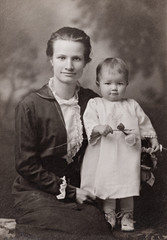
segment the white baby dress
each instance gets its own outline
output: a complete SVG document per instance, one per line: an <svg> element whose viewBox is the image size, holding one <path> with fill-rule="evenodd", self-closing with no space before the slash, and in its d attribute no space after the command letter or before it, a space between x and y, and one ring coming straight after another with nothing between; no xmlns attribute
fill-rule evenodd
<svg viewBox="0 0 167 240"><path fill-rule="evenodd" d="M124 99L120 101L111 102L103 98L98 97L93 99L89 100L87 107L84 114L84 122L89 142L88 146L86 150L81 171L81 188L90 192L102 199L111 198L115 199L139 195L140 185L140 166L141 144L141 138L148 137L156 137L156 133L149 119L136 101L132 99ZM91 134L94 127L100 124L108 124L116 131L107 135L106 137L102 136L91 141ZM124 125L126 129L131 129L130 133L135 134L136 143L132 146L125 141L125 135L122 131L117 131L117 126L121 123Z"/></svg>

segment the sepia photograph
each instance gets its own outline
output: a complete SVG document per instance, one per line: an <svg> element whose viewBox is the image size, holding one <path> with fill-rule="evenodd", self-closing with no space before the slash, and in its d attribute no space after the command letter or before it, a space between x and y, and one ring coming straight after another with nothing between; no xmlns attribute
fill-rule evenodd
<svg viewBox="0 0 167 240"><path fill-rule="evenodd" d="M0 162L0 240L136 240L167 240L167 50L167 0L0 0Z"/></svg>

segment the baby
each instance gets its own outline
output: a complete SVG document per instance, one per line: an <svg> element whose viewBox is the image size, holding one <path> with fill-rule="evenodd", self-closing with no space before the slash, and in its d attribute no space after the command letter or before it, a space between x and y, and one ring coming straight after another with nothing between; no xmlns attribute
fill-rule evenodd
<svg viewBox="0 0 167 240"><path fill-rule="evenodd" d="M84 123L89 143L84 156L81 172L81 188L85 189L103 200L103 208L106 220L110 223L112 230L116 224L116 200L119 199L120 203L121 228L122 231L133 231L134 229L133 213L134 209L134 203L133 196L139 196L140 190L140 172L141 150L141 140L146 138L149 139L153 153L159 150L159 145L156 133L149 119L137 102L133 99L128 99L124 97L128 83L128 70L124 61L118 58L107 58L97 66L97 78L96 82L102 96L89 100L87 107L84 114Z"/></svg>

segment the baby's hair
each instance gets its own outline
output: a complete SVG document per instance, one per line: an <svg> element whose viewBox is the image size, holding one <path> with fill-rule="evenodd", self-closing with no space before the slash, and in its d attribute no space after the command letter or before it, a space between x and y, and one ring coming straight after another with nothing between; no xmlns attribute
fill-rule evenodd
<svg viewBox="0 0 167 240"><path fill-rule="evenodd" d="M91 60L90 55L91 51L91 47L90 38L83 30L76 28L68 27L64 27L60 29L53 33L52 34L49 40L48 40L46 52L47 55L50 59L53 55L53 45L54 41L61 39L62 40L67 40L79 42L83 43L84 47L84 54L85 62L86 64L90 62Z"/></svg>
<svg viewBox="0 0 167 240"><path fill-rule="evenodd" d="M126 64L122 59L118 58L107 58L100 63L98 65L96 69L96 82L97 86L99 86L100 76L101 72L104 66L105 67L111 67L109 68L114 69L116 67L117 72L124 75L124 77L128 85L128 76L129 72Z"/></svg>

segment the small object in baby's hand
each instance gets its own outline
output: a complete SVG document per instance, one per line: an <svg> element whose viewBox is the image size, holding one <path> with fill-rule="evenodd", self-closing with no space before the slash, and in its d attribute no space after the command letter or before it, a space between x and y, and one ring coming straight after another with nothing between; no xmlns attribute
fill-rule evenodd
<svg viewBox="0 0 167 240"><path fill-rule="evenodd" d="M121 122L117 127L118 130L123 131L125 130L125 127Z"/></svg>

